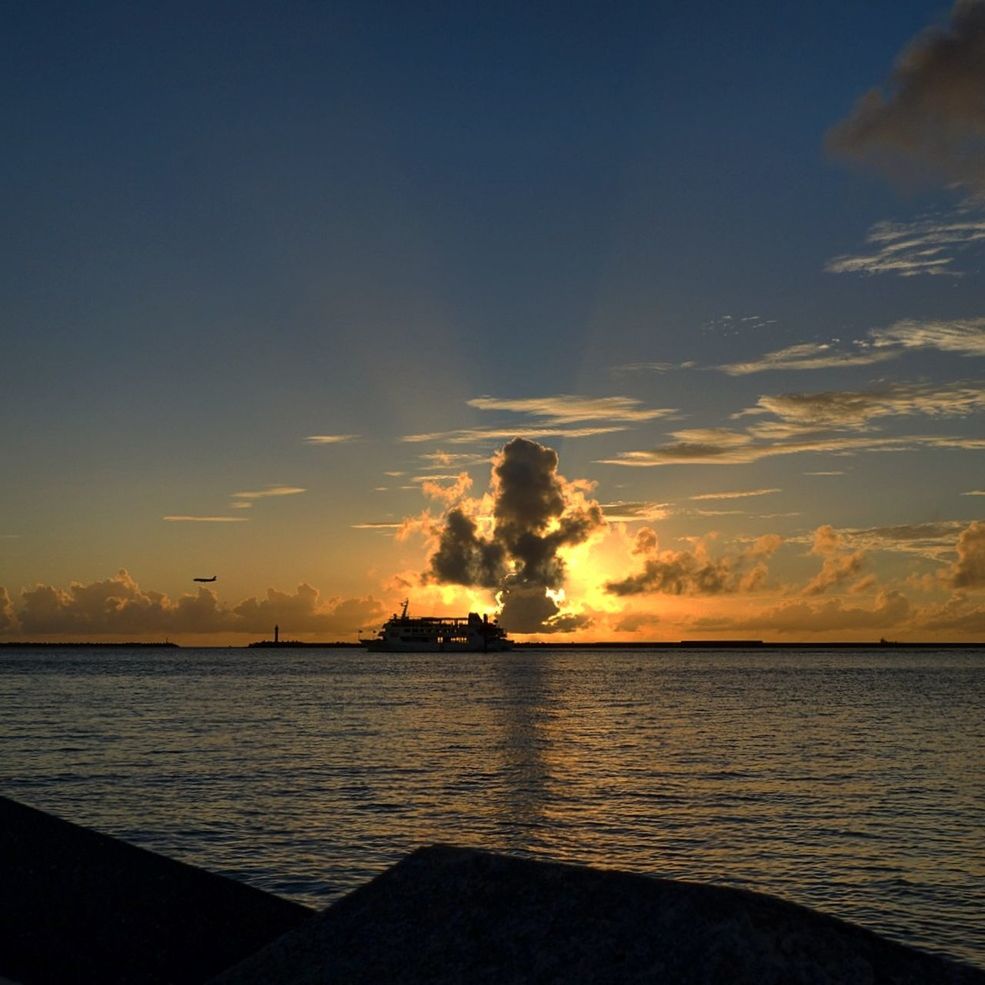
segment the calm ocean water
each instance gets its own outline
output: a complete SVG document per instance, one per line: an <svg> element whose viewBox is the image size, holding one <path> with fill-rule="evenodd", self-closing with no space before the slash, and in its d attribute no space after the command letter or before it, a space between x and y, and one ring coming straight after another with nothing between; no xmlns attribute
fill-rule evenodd
<svg viewBox="0 0 985 985"><path fill-rule="evenodd" d="M523 652L496 655L368 654L358 650L132 650L0 651L0 793L164 853L319 907L354 887L418 846L442 841L763 890L844 917L911 944L985 964L985 651L831 651Z"/></svg>

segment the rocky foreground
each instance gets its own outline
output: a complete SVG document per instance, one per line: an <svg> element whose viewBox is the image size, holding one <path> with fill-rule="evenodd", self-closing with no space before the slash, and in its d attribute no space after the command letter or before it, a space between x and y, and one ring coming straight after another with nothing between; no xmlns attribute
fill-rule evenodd
<svg viewBox="0 0 985 985"><path fill-rule="evenodd" d="M214 983L224 985L335 983L477 983L678 983L839 984L888 983L985 985L985 972L891 942L858 927L769 896L728 888L685 883L442 846L420 849L372 881L319 912L109 838L0 797L0 977L25 985L48 983Z"/></svg>

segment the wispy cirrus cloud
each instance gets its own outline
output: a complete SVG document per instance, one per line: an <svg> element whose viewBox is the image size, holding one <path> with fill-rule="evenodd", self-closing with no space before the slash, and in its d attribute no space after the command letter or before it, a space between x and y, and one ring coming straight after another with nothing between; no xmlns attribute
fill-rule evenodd
<svg viewBox="0 0 985 985"><path fill-rule="evenodd" d="M217 523L232 523L247 522L249 518L243 517L219 515L166 515L161 518L169 522Z"/></svg>
<svg viewBox="0 0 985 985"><path fill-rule="evenodd" d="M752 490L718 492L693 495L688 498L693 501L720 500L727 500L761 496L778 493L782 491L780 488L764 488Z"/></svg>
<svg viewBox="0 0 985 985"><path fill-rule="evenodd" d="M241 511L251 510L257 501L269 498L277 498L305 493L305 488L282 485L271 485L263 489L239 491L231 494L230 509ZM226 523L247 522L249 518L242 516L216 515L195 515L183 514L163 516L164 520L169 522Z"/></svg>
<svg viewBox="0 0 985 985"><path fill-rule="evenodd" d="M735 315L726 313L707 320L700 328L701 333L706 335L729 336L738 336L752 331L764 329L776 324L776 319L767 319L757 314Z"/></svg>
<svg viewBox="0 0 985 985"><path fill-rule="evenodd" d="M467 402L469 406L485 411L503 411L520 415L528 420L509 426L495 425L407 435L401 439L406 442L442 441L452 444L505 441L519 435L534 440L557 437L574 438L608 434L626 430L632 425L674 415L678 411L667 408L647 408L637 399L623 396L601 397L585 397L567 394L540 397L520 398L476 397Z"/></svg>
<svg viewBox="0 0 985 985"><path fill-rule="evenodd" d="M622 396L600 397L585 397L574 395L562 394L552 396L525 398L500 398L485 396L469 399L468 405L481 410L500 410L533 416L556 424L568 424L592 421L621 422L629 423L649 421L657 418L671 416L677 412L672 408L645 408L639 399Z"/></svg>
<svg viewBox="0 0 985 985"><path fill-rule="evenodd" d="M418 456L425 464L421 467L427 469L460 469L480 465L492 465L492 455L479 453L437 451L424 453Z"/></svg>
<svg viewBox="0 0 985 985"><path fill-rule="evenodd" d="M640 361L621 364L611 367L611 372L616 373L626 373L649 372L659 374L664 374L669 372L676 368L679 364L669 362L657 361Z"/></svg>
<svg viewBox="0 0 985 985"><path fill-rule="evenodd" d="M715 367L733 377L768 371L806 370L825 369L874 364L895 358L897 353L886 350L878 350L863 341L855 341L849 349L839 349L836 342L802 343L767 353L756 359L723 365Z"/></svg>
<svg viewBox="0 0 985 985"><path fill-rule="evenodd" d="M646 521L651 522L663 519L670 515L673 511L671 504L646 501L616 501L600 505L605 517L608 522L625 522Z"/></svg>
<svg viewBox="0 0 985 985"><path fill-rule="evenodd" d="M733 415L733 420L762 415L770 420L758 420L744 428L690 428L669 433L675 440L652 449L620 452L615 458L604 459L600 462L637 468L671 464L744 464L775 456L812 453L853 454L863 452L905 451L923 447L970 449L985 448L985 438L957 435L920 435L891 436L877 433L871 422L883 418L921 415L935 418L964 417L985 411L985 383L957 382L948 384L896 383L865 391L825 391L760 396L755 405ZM703 494L708 498L730 498L722 494ZM763 491L752 490L745 495L762 495ZM860 429L872 432L859 434Z"/></svg>
<svg viewBox="0 0 985 985"><path fill-rule="evenodd" d="M985 356L985 318L974 318L949 321L937 320L902 320L887 328L870 330L869 337L876 350L900 350L933 349L944 352L950 352L970 357Z"/></svg>
<svg viewBox="0 0 985 985"><path fill-rule="evenodd" d="M454 444L465 444L481 442L500 442L508 440L519 435L536 440L555 437L578 438L613 433L628 430L628 426L549 427L516 425L512 427L481 427L405 435L400 439L405 442L418 443L434 441L442 441Z"/></svg>
<svg viewBox="0 0 985 985"><path fill-rule="evenodd" d="M861 452L904 452L928 447L973 450L985 449L985 438L927 435L910 435L894 437L878 435L851 437L839 435L776 441L757 441L750 433L720 429L697 429L671 433L678 440L649 450L620 452L615 458L601 459L597 463L640 468L646 468L678 464L745 464L776 456L816 453L839 454L853 454Z"/></svg>
<svg viewBox="0 0 985 985"><path fill-rule="evenodd" d="M231 494L234 499L246 501L250 501L267 498L288 496L301 494L306 492L306 488L280 485L272 485L260 490L235 492Z"/></svg>
<svg viewBox="0 0 985 985"><path fill-rule="evenodd" d="M692 517L714 517L736 515L745 515L745 511L736 509L703 509L677 505L666 502L662 503L646 501L616 501L600 505L607 522L652 522L662 520L672 515L682 515ZM757 495L781 491L778 489L759 492L724 494L712 494L707 497L698 496L689 498L696 501L704 498L715 499L727 499Z"/></svg>
<svg viewBox="0 0 985 985"><path fill-rule="evenodd" d="M933 349L971 357L985 355L985 317L953 320L902 320L889 327L870 329L864 338L851 341L846 348L840 341L801 343L768 353L755 359L714 367L734 377L770 371L831 369L874 364L892 360L911 350Z"/></svg>
<svg viewBox="0 0 985 985"><path fill-rule="evenodd" d="M357 439L361 436L354 434L321 434L305 436L304 441L309 444L316 445L326 445L337 444L352 441Z"/></svg>
<svg viewBox="0 0 985 985"><path fill-rule="evenodd" d="M760 396L755 406L736 414L736 418L755 415L772 415L787 423L811 430L862 426L871 420L883 417L921 415L935 417L959 417L985 410L985 384L961 382L942 385L926 383L896 383L866 391L826 391L810 393L792 393Z"/></svg>
<svg viewBox="0 0 985 985"><path fill-rule="evenodd" d="M832 273L890 274L903 277L926 276L963 276L964 272L955 268L957 258L985 243L985 219L979 203L969 202L948 214L922 217L909 222L879 222L870 229L866 239L869 248L866 252L837 256L827 262L825 270Z"/></svg>

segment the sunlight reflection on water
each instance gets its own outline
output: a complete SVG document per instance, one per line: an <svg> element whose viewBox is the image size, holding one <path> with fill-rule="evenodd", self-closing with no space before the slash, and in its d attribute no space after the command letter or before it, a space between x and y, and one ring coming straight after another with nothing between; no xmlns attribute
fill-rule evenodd
<svg viewBox="0 0 985 985"><path fill-rule="evenodd" d="M442 841L758 889L804 903L914 944L985 964L985 651L846 652L817 651L700 652L518 652L496 655L370 654L357 650L12 651L0 653L0 792L161 852L319 907L354 887L420 845Z"/></svg>

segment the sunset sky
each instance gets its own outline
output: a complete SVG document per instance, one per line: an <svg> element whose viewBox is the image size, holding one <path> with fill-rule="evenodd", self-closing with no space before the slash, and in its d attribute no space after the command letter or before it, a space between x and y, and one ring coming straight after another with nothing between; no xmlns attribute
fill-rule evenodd
<svg viewBox="0 0 985 985"><path fill-rule="evenodd" d="M516 638L677 640L689 638L983 640L985 623L985 1L679 5L678 4L20 3L4 9L0 410L0 639L163 639L217 645L269 636L353 640L409 599L414 613L497 612Z"/></svg>

